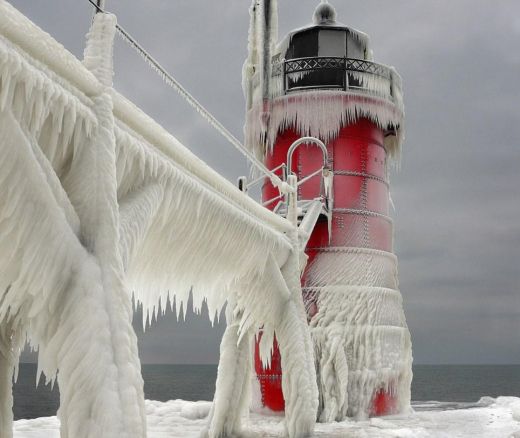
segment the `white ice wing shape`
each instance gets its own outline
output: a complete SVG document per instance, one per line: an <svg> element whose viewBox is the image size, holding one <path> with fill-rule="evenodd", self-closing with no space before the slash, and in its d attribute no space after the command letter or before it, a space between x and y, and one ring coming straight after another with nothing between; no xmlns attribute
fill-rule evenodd
<svg viewBox="0 0 520 438"><path fill-rule="evenodd" d="M132 245L133 256L128 258L128 281L138 300L143 303L146 311L155 312L159 302L166 303L168 296L175 297L177 305L188 302L189 292L193 292L195 308L200 308L203 300L207 300L211 315L220 310L240 280L263 274L269 253L278 255L279 263L283 263L291 246L283 232L259 219L245 205L240 205L209 182L203 181L172 158L121 123L116 131L119 190L119 197L122 225L133 228L132 234L141 236ZM171 147L181 147L172 140ZM235 187L236 195L243 196ZM142 209L147 204L151 210ZM280 219L273 215L273 221ZM158 194L159 187L163 195Z"/></svg>
<svg viewBox="0 0 520 438"><path fill-rule="evenodd" d="M58 378L61 399L59 413L62 435L77 438L91 436L141 438L146 435L143 387L137 351L137 340L132 328L131 292L151 314L172 295L178 303L186 303L191 290L196 308L206 299L212 316L229 301L238 314L234 333L227 337L240 345L262 326L278 333L288 371L284 385L288 399L287 426L291 437L312 431L317 407L317 392L310 336L306 323L299 282L299 255L296 231L289 222L254 202L194 155L135 106L111 89L112 49L116 17L101 13L95 16L82 63L4 1L0 0L0 265L0 401L1 437L11 437L12 412L11 379L25 333L32 346L39 349L39 367L49 379ZM241 348L223 355L223 371L228 373L226 357L248 357ZM234 387L242 396L240 406L246 406L247 394ZM226 412L220 401L216 400L215 412Z"/></svg>

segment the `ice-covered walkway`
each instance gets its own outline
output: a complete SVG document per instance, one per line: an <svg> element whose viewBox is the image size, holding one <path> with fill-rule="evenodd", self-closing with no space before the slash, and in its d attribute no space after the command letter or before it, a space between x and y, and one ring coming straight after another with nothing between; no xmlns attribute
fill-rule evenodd
<svg viewBox="0 0 520 438"><path fill-rule="evenodd" d="M301 234L295 224L267 210L212 169L143 112L113 89L113 45L117 27L115 15L98 13L92 22L82 62L5 0L0 0L0 323L0 438L12 438L12 380L25 340L38 352L38 374L59 384L61 433L63 437L143 438L147 437L144 397L136 337L132 325L132 297L144 307L143 315L153 316L169 298L180 309L192 293L195 309L205 301L212 316L227 305L227 320L212 415L211 436L222 436L238 428L241 409L247 407L252 337L262 326L266 345L276 331L283 358L287 421L290 436L302 436L312 429L319 401L312 350L300 285ZM52 435L37 425L41 437Z"/></svg>
<svg viewBox="0 0 520 438"><path fill-rule="evenodd" d="M378 418L360 422L347 422L328 424L317 424L314 437L386 438L390 437L409 438L511 438L520 438L520 398L510 397L501 397L494 399L485 397L471 408L462 408L454 404L434 402L416 405L416 412L409 415ZM149 438L198 438L206 423L205 419L210 409L210 402L191 402L177 400L164 403L153 401L146 402ZM15 438L59 438L59 424L56 417L31 420L21 420L15 423ZM268 417L252 414L245 436L264 437L278 437L283 435L283 427L281 417Z"/></svg>

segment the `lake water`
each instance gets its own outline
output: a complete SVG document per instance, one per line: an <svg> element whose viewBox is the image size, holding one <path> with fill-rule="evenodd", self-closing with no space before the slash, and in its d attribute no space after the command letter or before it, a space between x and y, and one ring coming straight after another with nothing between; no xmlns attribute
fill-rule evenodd
<svg viewBox="0 0 520 438"><path fill-rule="evenodd" d="M417 365L413 367L414 377L412 388L412 400L417 402L426 401L477 402L482 396L513 396L520 397L520 365L501 366L493 365L478 366L442 365ZM173 399L195 400L212 400L213 396L217 371L217 365L144 365L142 370L145 383L145 395L147 399L166 401ZM52 389L42 384L36 389L36 373L37 369L35 364L21 364L18 381L14 387L14 411L15 419L28 419L55 415L59 404L59 394L57 388Z"/></svg>

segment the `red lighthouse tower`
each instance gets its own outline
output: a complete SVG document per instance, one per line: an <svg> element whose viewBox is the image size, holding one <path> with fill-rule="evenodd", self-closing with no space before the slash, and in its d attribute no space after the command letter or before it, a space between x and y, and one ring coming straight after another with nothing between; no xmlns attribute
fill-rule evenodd
<svg viewBox="0 0 520 438"><path fill-rule="evenodd" d="M281 43L276 43L276 5L267 0L253 2L249 60L246 64L245 84L248 103L246 132L248 145L264 158L267 167L276 170L281 177L291 174L297 175L300 216L304 216L309 201L322 199L323 210L315 225L306 247L308 262L302 277L302 290L315 349L320 401L320 421L341 420L348 416L359 417L392 413L402 410L409 404L411 376L411 342L404 315L397 277L397 261L393 251L393 222L389 215L389 165L399 154L404 117L400 78L394 69L374 62L367 35L337 22L335 8L323 1L315 11L312 25L293 31ZM265 408L280 412L284 407L280 353L275 342L269 367L262 365L257 342L255 356L257 402ZM277 188L266 179L262 191L263 201L268 208L284 214L284 203ZM326 144L326 153L313 145L291 146L303 136L313 136ZM333 191L324 189L325 179L320 177L322 167L333 174Z"/></svg>

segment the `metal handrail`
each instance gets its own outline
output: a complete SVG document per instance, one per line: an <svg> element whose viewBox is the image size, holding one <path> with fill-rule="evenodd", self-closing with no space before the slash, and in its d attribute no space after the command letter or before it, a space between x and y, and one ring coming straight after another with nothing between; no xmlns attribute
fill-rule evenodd
<svg viewBox="0 0 520 438"><path fill-rule="evenodd" d="M290 59L282 61L284 92L287 93L293 91L329 88L348 90L355 90L375 95L393 100L395 97L395 90L400 90L401 86L400 81L398 76L392 68L378 63L362 59L342 57L324 57L316 56ZM348 74L363 73L388 81L389 93L381 93L364 86L353 85ZM298 73L305 74L315 73L322 71L337 72L341 74L338 78L330 80L333 83L326 83L326 79L321 84L319 80L306 82L304 78L298 79L290 76Z"/></svg>
<svg viewBox="0 0 520 438"><path fill-rule="evenodd" d="M346 57L305 57L303 58L297 58L289 59L284 61L284 69L286 74L325 69L346 69Z"/></svg>
<svg viewBox="0 0 520 438"><path fill-rule="evenodd" d="M245 187L248 189L257 184L264 181L266 177L264 176L266 175L263 175L247 183ZM285 169L286 165L287 164L283 163L282 164L270 170L273 173L281 169Z"/></svg>
<svg viewBox="0 0 520 438"><path fill-rule="evenodd" d="M323 156L323 168L326 168L328 163L328 152L326 147L324 143L320 140L314 137L302 137L291 145L288 151L287 158L287 170L288 174L293 174L292 169L292 157L296 149L301 145L305 143L313 143L317 145L322 150Z"/></svg>
<svg viewBox="0 0 520 438"><path fill-rule="evenodd" d="M265 207L271 204L275 201L281 199L286 195L284 194L280 194L276 196L275 197L263 202L262 205L263 206Z"/></svg>
<svg viewBox="0 0 520 438"><path fill-rule="evenodd" d="M323 167L321 167L311 174L308 175L302 179L298 181L297 185L298 187L302 185L308 181L309 180L318 175L323 173Z"/></svg>
<svg viewBox="0 0 520 438"><path fill-rule="evenodd" d="M314 137L303 137L291 144L288 151L287 158L287 182L292 184L293 188L297 188L316 176L321 172L322 176L320 192L320 196L322 200L322 204L328 218L329 226L329 230L331 225L331 217L330 211L332 208L333 202L332 179L327 185L327 181L332 175L328 165L328 153L326 145L320 140ZM307 143L312 143L316 145L321 149L323 156L323 163L322 167L298 181L296 176L292 171L292 160L295 150L301 145ZM295 193L289 193L286 197L288 216L296 216L291 219L297 221L298 212L297 211L297 206L299 202L298 197L298 189ZM289 214L290 206L291 202L294 203L291 214Z"/></svg>
<svg viewBox="0 0 520 438"><path fill-rule="evenodd" d="M287 74L300 72L327 69L335 69L349 71L353 71L369 73L383 77L390 80L392 77L392 70L390 67L371 61L356 58L338 57L324 57L316 56L314 57L307 57L288 59L284 60L284 73ZM309 66L309 63L322 63L323 65L314 66ZM335 63L339 65L330 65Z"/></svg>
<svg viewBox="0 0 520 438"><path fill-rule="evenodd" d="M286 163L282 163L269 171L274 173L282 168L282 178L293 190L282 192L270 199L262 202L262 206L266 207L279 200L280 201L274 210L276 211L280 205L285 205L287 218L297 222L298 216L298 208L303 206L313 201L313 200L298 201L298 188L313 178L321 174L324 180L331 174L328 164L328 151L324 142L314 137L302 137L291 144L288 150ZM323 164L320 168L298 181L296 174L292 170L293 155L296 149L303 144L314 144L318 146L322 152L323 158ZM246 193L250 187L264 180L266 176L261 176L247 183L247 178L243 176L238 179L238 186L240 190ZM321 194L322 199L325 211L329 212L332 205L332 193L328 193L325 187L325 194Z"/></svg>

